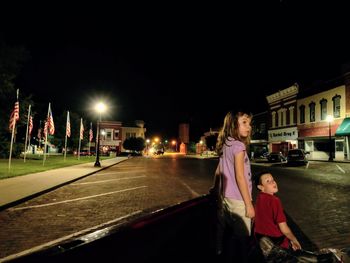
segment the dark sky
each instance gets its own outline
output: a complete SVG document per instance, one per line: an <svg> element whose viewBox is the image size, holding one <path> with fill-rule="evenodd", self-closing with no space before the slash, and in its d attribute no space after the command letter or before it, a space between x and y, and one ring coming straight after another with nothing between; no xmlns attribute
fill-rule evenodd
<svg viewBox="0 0 350 263"><path fill-rule="evenodd" d="M44 103L51 102L54 111L72 110L91 118L91 106L97 98L105 98L110 105L109 115L103 118L123 121L141 119L146 122L147 135L157 134L164 137L177 136L179 122L190 122L191 138L196 141L203 132L220 125L227 111L241 108L257 113L267 109L265 96L288 87L297 81L301 89L318 80L325 80L339 76L342 63L350 61L349 21L345 15L345 7L309 1L307 5L289 1L274 1L266 5L252 3L244 7L233 4L229 6L200 5L196 6L141 6L124 8L108 6L70 7L47 7L49 11L16 12L16 19L2 18L7 23L1 23L1 37L9 44L24 44L31 53L31 58L26 64L17 80L18 87L26 93L33 93L34 99Z"/></svg>

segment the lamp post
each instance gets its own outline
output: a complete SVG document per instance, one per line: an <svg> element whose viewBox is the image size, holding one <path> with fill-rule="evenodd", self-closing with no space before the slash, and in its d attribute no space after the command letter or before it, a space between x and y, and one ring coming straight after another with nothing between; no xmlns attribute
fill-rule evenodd
<svg viewBox="0 0 350 263"><path fill-rule="evenodd" d="M150 141L148 138L146 141L146 155L148 155L149 151L149 145Z"/></svg>
<svg viewBox="0 0 350 263"><path fill-rule="evenodd" d="M333 117L332 115L328 115L326 119L329 125L329 157L328 161L333 161L332 150L331 132L331 122L333 121Z"/></svg>
<svg viewBox="0 0 350 263"><path fill-rule="evenodd" d="M172 144L174 147L174 152L176 152L176 147L177 149L176 144L178 143L174 140L173 139Z"/></svg>
<svg viewBox="0 0 350 263"><path fill-rule="evenodd" d="M99 119L97 123L97 130L96 137L97 141L96 154L96 160L94 166L97 167L101 167L100 160L99 161L100 143L100 137L99 133L100 129L101 116L102 112L104 112L106 108L105 104L101 102L99 102L96 106L95 108L96 110L99 114Z"/></svg>

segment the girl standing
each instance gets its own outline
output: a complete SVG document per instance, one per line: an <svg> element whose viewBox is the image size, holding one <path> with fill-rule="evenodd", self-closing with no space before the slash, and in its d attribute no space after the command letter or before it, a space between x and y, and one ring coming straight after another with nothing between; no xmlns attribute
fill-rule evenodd
<svg viewBox="0 0 350 263"><path fill-rule="evenodd" d="M252 203L252 179L250 163L247 153L247 147L250 143L251 127L251 122L252 116L244 112L239 112L234 115L230 112L225 116L223 125L219 133L216 146L216 150L220 158L216 174L221 174L223 181L223 201L230 211L235 219L232 227L223 226L223 241L222 254L227 261L238 260L237 262L247 262L249 247L249 239L251 231L251 220L255 217L254 207Z"/></svg>

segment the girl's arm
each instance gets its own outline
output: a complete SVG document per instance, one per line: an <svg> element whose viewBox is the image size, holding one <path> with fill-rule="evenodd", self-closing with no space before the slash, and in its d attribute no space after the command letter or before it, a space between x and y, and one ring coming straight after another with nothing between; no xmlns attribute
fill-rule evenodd
<svg viewBox="0 0 350 263"><path fill-rule="evenodd" d="M235 174L237 184L245 204L246 212L246 217L250 218L254 218L255 217L255 213L251 198L246 180L244 174L244 164L245 152L243 151L238 153L234 156L234 160Z"/></svg>
<svg viewBox="0 0 350 263"><path fill-rule="evenodd" d="M290 229L286 222L281 222L283 223L279 223L278 225L281 231L291 242L291 243L293 250L296 250L301 249L301 246L297 239Z"/></svg>

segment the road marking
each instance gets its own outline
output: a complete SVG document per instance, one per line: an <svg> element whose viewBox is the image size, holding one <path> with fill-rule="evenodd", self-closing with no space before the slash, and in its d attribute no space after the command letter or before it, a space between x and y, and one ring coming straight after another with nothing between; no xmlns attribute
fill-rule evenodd
<svg viewBox="0 0 350 263"><path fill-rule="evenodd" d="M131 179L142 178L147 176L136 176L132 177L121 178L113 179L103 180L91 182L76 183L70 184L73 185L83 185L92 184L103 183L111 181L126 180Z"/></svg>
<svg viewBox="0 0 350 263"><path fill-rule="evenodd" d="M98 175L112 175L120 173L131 173L129 172L135 173L144 172L147 170L143 169L137 169L139 170L134 170L130 171L132 170L123 171L119 171L104 173L98 173Z"/></svg>
<svg viewBox="0 0 350 263"><path fill-rule="evenodd" d="M88 196L79 198L62 201L44 204L39 205L27 206L28 207L11 208L7 209L10 211L25 210L23 209L37 208L55 205L59 204L72 202L89 199L102 196L109 195L117 193L125 192L126 191L130 191L142 188L146 188L148 186L141 186L137 187L131 188L109 192L101 194Z"/></svg>
<svg viewBox="0 0 350 263"><path fill-rule="evenodd" d="M308 169L310 162L307 162L305 169Z"/></svg>
<svg viewBox="0 0 350 263"><path fill-rule="evenodd" d="M336 164L336 165L339 170L345 174L346 173L340 166Z"/></svg>
<svg viewBox="0 0 350 263"><path fill-rule="evenodd" d="M191 193L194 197L200 196L199 195L196 191L192 190L190 186L188 186L185 182L181 181L181 182Z"/></svg>
<svg viewBox="0 0 350 263"><path fill-rule="evenodd" d="M28 249L15 254L10 255L3 258L0 258L0 262L3 262L11 260L40 250L47 248L64 241L81 235L84 235L92 231L99 230L97 229L103 228L109 225L117 222L129 217L142 213L142 210L137 210L139 211L136 211L109 221L93 227L82 230L66 236L57 239ZM83 239L85 241L89 241L84 239Z"/></svg>

